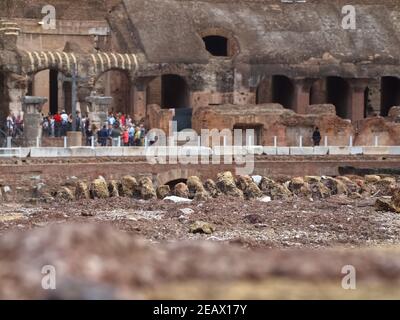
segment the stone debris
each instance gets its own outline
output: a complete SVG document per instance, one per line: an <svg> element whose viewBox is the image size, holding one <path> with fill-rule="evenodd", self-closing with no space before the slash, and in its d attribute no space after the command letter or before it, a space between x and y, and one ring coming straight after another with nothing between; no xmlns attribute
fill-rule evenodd
<svg viewBox="0 0 400 320"><path fill-rule="evenodd" d="M12 197L20 196L32 203L43 202L51 202L56 199L66 201L96 199L104 199L112 197L131 197L140 201L171 199L187 199L202 203L223 195L248 200L258 200L262 202L289 200L293 197L307 199L311 201L322 200L337 196L354 200L370 198L375 201L377 197L393 196L400 187L394 177L368 176L364 177L353 175L333 177L321 176L288 177L284 176L278 177L277 181L265 176L256 176L260 184L255 183L254 176L234 176L230 171L218 173L216 183L212 179L208 179L204 182L197 176L192 176L187 179L187 183L181 182L175 185L173 189L168 185L155 186L150 177L142 177L138 180L131 176L126 176L119 180L108 180L100 176L89 184L84 181L79 181L72 184L66 183L58 187L52 187L42 182L36 184L32 187L28 188L17 187L13 193L8 196L3 187L0 199L5 203L10 202ZM377 206L380 208L385 205L378 202ZM396 207L400 209L400 201Z"/></svg>
<svg viewBox="0 0 400 320"><path fill-rule="evenodd" d="M105 198L109 198L110 196L107 183L104 179L105 178L99 178L97 179L96 179L91 183L89 188L90 194L92 199L97 199L97 198L101 199Z"/></svg>
<svg viewBox="0 0 400 320"><path fill-rule="evenodd" d="M209 223L202 221L195 221L190 227L190 232L192 233L196 233L211 234L215 231L215 227Z"/></svg>
<svg viewBox="0 0 400 320"><path fill-rule="evenodd" d="M262 202L267 202L265 203L270 202L272 201L271 198L272 197L267 196L264 196L258 199L258 200Z"/></svg>
<svg viewBox="0 0 400 320"><path fill-rule="evenodd" d="M164 201L171 201L175 203L189 203L193 201L193 200L186 198L179 197L175 196L169 196L164 198Z"/></svg>
<svg viewBox="0 0 400 320"><path fill-rule="evenodd" d="M122 196L133 197L135 194L137 190L138 186L137 180L134 177L130 176L124 176L121 181L120 194Z"/></svg>
<svg viewBox="0 0 400 320"><path fill-rule="evenodd" d="M174 190L174 195L181 198L189 198L190 194L189 195L189 190L186 184L182 182L177 184L176 183Z"/></svg>
<svg viewBox="0 0 400 320"><path fill-rule="evenodd" d="M167 185L162 185L157 188L156 192L158 199L162 200L163 199L171 194L171 190L169 186Z"/></svg>
<svg viewBox="0 0 400 320"><path fill-rule="evenodd" d="M266 177L263 177L260 184L260 188L264 195L270 196L272 200L289 199L292 195L291 191L284 185L278 183L273 180Z"/></svg>
<svg viewBox="0 0 400 320"><path fill-rule="evenodd" d="M75 196L77 200L84 199L90 199L90 194L89 189L87 183L81 181L76 183L75 194Z"/></svg>
<svg viewBox="0 0 400 320"><path fill-rule="evenodd" d="M145 200L149 200L152 199L157 198L157 195L153 185L152 181L149 177L145 177L141 179L140 178L138 190L140 197Z"/></svg>
<svg viewBox="0 0 400 320"><path fill-rule="evenodd" d="M257 185L250 176L239 176L237 179L237 184L240 190L242 190L246 200L261 198L263 194Z"/></svg>
<svg viewBox="0 0 400 320"><path fill-rule="evenodd" d="M234 197L243 198L244 198L243 192L237 187L235 181L234 177L231 172L227 171L228 172L219 173L217 176L217 182L216 184L219 190L226 195Z"/></svg>
<svg viewBox="0 0 400 320"><path fill-rule="evenodd" d="M215 198L222 194L221 193L220 191L219 191L217 186L215 182L211 179L207 179L204 184L205 190L209 193L211 197Z"/></svg>
<svg viewBox="0 0 400 320"><path fill-rule="evenodd" d="M70 189L66 187L63 187L59 189L56 194L56 198L63 201L71 201L75 200L75 198L74 194Z"/></svg>
<svg viewBox="0 0 400 320"><path fill-rule="evenodd" d="M119 197L119 185L117 181L113 180L112 180L108 182L108 190L111 198L112 197Z"/></svg>

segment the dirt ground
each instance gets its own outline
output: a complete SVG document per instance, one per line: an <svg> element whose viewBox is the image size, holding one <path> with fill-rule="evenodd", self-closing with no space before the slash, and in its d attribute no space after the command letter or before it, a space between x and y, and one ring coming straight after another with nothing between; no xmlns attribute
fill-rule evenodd
<svg viewBox="0 0 400 320"><path fill-rule="evenodd" d="M345 197L333 196L323 201L312 201L304 199L264 202L258 200L248 201L222 197L205 202L175 203L159 200L148 201L120 198L34 205L6 203L2 205L0 217L0 298L136 298L140 299L155 298L267 299L324 298L400 298L400 215L392 212L377 212L373 206L375 198L354 200ZM45 265L54 265L57 271L57 290L51 291L41 289L41 268ZM342 289L342 268L347 265L354 266L357 273L357 290ZM190 226L196 221L204 221L214 226L215 230L212 234L190 233Z"/></svg>

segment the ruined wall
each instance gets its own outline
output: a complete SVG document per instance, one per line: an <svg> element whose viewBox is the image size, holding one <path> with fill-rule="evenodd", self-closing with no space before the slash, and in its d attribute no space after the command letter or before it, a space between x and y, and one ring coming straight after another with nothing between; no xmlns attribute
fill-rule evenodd
<svg viewBox="0 0 400 320"><path fill-rule="evenodd" d="M215 128L219 130L228 129L233 130L235 126L240 126L243 128L261 128L261 137L260 141L263 146L273 145L275 135L278 140L278 146L299 146L299 136L303 136L303 145L308 146L312 145L312 133L315 127L319 126L322 136L327 136L330 145L348 145L349 137L354 134L351 123L338 117L331 111L333 107L328 107L328 112L324 111L323 106L319 106L321 110L312 114L303 115L295 114L293 111L285 109L281 106L276 104L265 104L261 105L248 105L242 106L228 105L211 107L199 108L195 113L192 120L194 129L198 132L203 128Z"/></svg>

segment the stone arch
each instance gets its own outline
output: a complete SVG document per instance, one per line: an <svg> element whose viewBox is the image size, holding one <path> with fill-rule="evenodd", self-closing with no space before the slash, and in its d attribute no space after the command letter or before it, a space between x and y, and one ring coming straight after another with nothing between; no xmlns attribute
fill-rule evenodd
<svg viewBox="0 0 400 320"><path fill-rule="evenodd" d="M187 77L174 73L167 73L160 76L155 77L147 83L147 104L157 104L162 108L169 109L173 109L186 108L191 107L190 100L190 86Z"/></svg>
<svg viewBox="0 0 400 320"><path fill-rule="evenodd" d="M271 103L276 103L280 104L286 108L293 109L295 100L295 86L292 80L288 77L284 75L275 75L269 76L263 78L259 83L256 90L256 104Z"/></svg>
<svg viewBox="0 0 400 320"><path fill-rule="evenodd" d="M272 78L272 103L278 103L285 107L285 108L292 109L294 105L295 93L295 87L293 81L289 77L282 75L273 75Z"/></svg>
<svg viewBox="0 0 400 320"><path fill-rule="evenodd" d="M45 114L49 113L54 114L64 109L68 113L72 113L72 83L66 80L67 75L57 68L49 68L45 69L42 69L30 74L28 95L48 97L47 103L43 107L43 113Z"/></svg>
<svg viewBox="0 0 400 320"><path fill-rule="evenodd" d="M111 106L109 111L118 112L133 115L133 86L130 73L126 70L118 68L112 68L98 74L94 80L93 87L97 94L106 96L110 96L113 98Z"/></svg>
<svg viewBox="0 0 400 320"><path fill-rule="evenodd" d="M197 171L193 169L183 169L179 168L177 169L173 169L157 174L154 180L157 185L159 186L167 184L170 182L175 181L181 181L186 180L191 176L193 176L198 175L198 171Z"/></svg>
<svg viewBox="0 0 400 320"><path fill-rule="evenodd" d="M224 28L218 27L212 27L210 28L204 29L198 32L203 41L205 49L213 56L228 57L232 58L237 55L240 51L240 46L238 40L233 32Z"/></svg>

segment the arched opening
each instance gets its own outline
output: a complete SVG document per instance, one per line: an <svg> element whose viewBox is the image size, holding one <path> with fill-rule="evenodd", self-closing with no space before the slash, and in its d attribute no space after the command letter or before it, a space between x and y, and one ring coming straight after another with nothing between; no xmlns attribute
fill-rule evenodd
<svg viewBox="0 0 400 320"><path fill-rule="evenodd" d="M203 39L206 49L211 55L216 56L225 57L229 56L228 47L228 38L222 36L216 35L211 35L203 37Z"/></svg>
<svg viewBox="0 0 400 320"><path fill-rule="evenodd" d="M98 94L112 97L112 103L110 107L110 111L117 113L122 113L126 114L133 115L133 101L132 97L133 93L132 85L128 75L125 71L112 69L103 73L95 82L95 89Z"/></svg>
<svg viewBox="0 0 400 320"><path fill-rule="evenodd" d="M183 179L178 179L172 180L164 184L169 186L171 190L173 190L177 184L181 183L185 183L185 184L187 183L187 179L181 178Z"/></svg>
<svg viewBox="0 0 400 320"><path fill-rule="evenodd" d="M32 80L28 87L28 95L48 97L47 103L43 107L42 114L49 114L47 113L55 114L59 111L64 110L68 113L72 113L72 88L71 83L66 79L65 75L57 70L51 69L45 69L47 70L40 71L33 75Z"/></svg>
<svg viewBox="0 0 400 320"><path fill-rule="evenodd" d="M293 83L287 76L277 75L272 77L272 103L278 103L287 108L292 109L294 102L294 96L295 88Z"/></svg>
<svg viewBox="0 0 400 320"><path fill-rule="evenodd" d="M344 79L339 77L328 77L326 81L327 99L327 103L335 105L337 115L342 118L347 119L349 118L349 98L350 90L348 82Z"/></svg>
<svg viewBox="0 0 400 320"><path fill-rule="evenodd" d="M186 82L183 78L177 75L172 74L162 76L162 82L161 86L162 86L161 94L162 100L161 107L164 108L190 108L190 97L188 84Z"/></svg>
<svg viewBox="0 0 400 320"><path fill-rule="evenodd" d="M387 116L391 107L400 105L400 79L396 77L382 77L381 82L381 116Z"/></svg>
<svg viewBox="0 0 400 320"><path fill-rule="evenodd" d="M146 99L148 105L153 104L157 104L163 109L173 109L174 115L173 120L177 122L177 130L181 131L192 127L192 111L190 103L190 92L189 87L185 79L179 75L171 74L167 74L153 79L148 85L146 91L147 96Z"/></svg>

